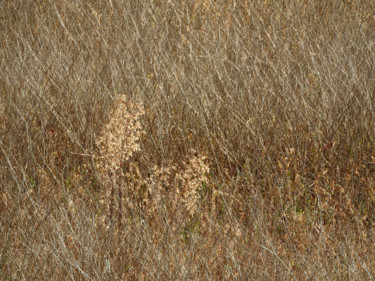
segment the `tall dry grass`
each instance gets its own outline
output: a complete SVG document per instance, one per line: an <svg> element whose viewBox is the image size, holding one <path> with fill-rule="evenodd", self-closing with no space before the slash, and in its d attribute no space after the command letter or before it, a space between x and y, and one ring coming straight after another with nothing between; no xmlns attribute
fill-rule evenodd
<svg viewBox="0 0 375 281"><path fill-rule="evenodd" d="M0 246L0 279L9 280L294 280L373 280L375 272L374 256L375 150L375 82L374 75L375 9L373 1L249 1L245 0L165 1L156 0L118 1L87 1L13 0L0 3Z"/></svg>

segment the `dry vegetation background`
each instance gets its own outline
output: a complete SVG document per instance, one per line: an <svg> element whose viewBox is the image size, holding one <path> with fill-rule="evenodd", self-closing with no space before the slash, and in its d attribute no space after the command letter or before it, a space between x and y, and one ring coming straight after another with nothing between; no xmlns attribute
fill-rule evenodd
<svg viewBox="0 0 375 281"><path fill-rule="evenodd" d="M0 280L375 280L375 270L375 53L375 1L325 1L175 0L98 1L2 0L0 6Z"/></svg>

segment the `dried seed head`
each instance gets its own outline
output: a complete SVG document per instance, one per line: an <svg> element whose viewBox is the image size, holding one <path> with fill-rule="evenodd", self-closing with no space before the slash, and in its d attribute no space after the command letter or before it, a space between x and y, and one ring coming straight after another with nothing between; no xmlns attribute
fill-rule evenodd
<svg viewBox="0 0 375 281"><path fill-rule="evenodd" d="M184 164L183 170L176 175L176 179L180 181L181 185L181 192L182 200L188 212L191 216L195 214L197 207L199 196L198 191L202 184L207 182L207 175L209 172L209 166L206 162L206 157L198 155L198 154L195 150L191 150L189 159Z"/></svg>
<svg viewBox="0 0 375 281"><path fill-rule="evenodd" d="M97 170L105 186L103 203L104 201L105 212L109 217L112 222L115 217L117 217L119 229L123 223L123 211L126 207L133 208L133 202L127 195L127 188L136 188L138 185L128 180L137 174L138 170L130 165L132 176L129 177L122 169L124 164L127 164L135 152L140 150L139 140L143 132L139 119L144 113L143 104L140 102L132 102L127 99L125 95L118 95L115 99L114 104L114 108L110 116L109 122L105 125L96 143L100 149L101 156L97 161Z"/></svg>
<svg viewBox="0 0 375 281"><path fill-rule="evenodd" d="M99 167L100 170L111 171L115 171L119 169L122 163L129 160L135 152L140 150L139 140L144 131L138 119L144 114L143 104L140 102L132 102L128 101L125 95L118 95L114 101L115 107L112 113L109 121L105 126L97 142L97 144L101 151L102 156L98 162Z"/></svg>

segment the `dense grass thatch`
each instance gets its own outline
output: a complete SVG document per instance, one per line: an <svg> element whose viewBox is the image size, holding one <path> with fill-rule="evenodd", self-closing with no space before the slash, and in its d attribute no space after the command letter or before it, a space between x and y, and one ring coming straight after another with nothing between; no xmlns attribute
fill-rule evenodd
<svg viewBox="0 0 375 281"><path fill-rule="evenodd" d="M325 1L175 0L93 1L3 0L0 6L0 280L348 280L373 280L375 275L375 71L375 3L371 1Z"/></svg>

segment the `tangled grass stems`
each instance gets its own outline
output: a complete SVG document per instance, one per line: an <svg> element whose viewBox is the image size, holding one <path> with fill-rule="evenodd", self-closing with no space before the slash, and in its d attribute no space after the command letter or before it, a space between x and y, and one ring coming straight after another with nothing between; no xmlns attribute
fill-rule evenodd
<svg viewBox="0 0 375 281"><path fill-rule="evenodd" d="M0 10L0 100L4 107L0 111L0 280L192 280L373 280L375 275L375 214L374 161L375 153L374 50L375 32L374 1L259 1L238 0L234 1L164 1L160 0L110 1L60 1L4 0Z"/></svg>

